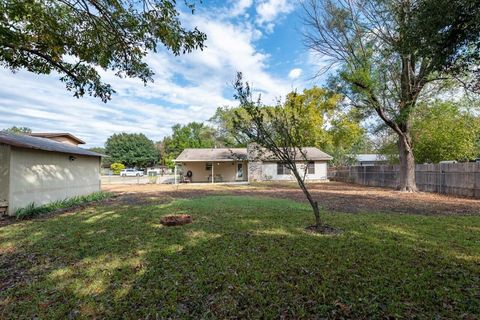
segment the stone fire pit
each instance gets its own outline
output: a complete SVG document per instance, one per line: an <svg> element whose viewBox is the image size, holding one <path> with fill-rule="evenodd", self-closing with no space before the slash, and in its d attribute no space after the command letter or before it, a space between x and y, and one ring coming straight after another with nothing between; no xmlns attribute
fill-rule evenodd
<svg viewBox="0 0 480 320"><path fill-rule="evenodd" d="M160 221L162 225L167 226L176 226L181 225L188 224L192 222L192 219L190 215L185 214L181 214L179 215L171 215L162 217Z"/></svg>

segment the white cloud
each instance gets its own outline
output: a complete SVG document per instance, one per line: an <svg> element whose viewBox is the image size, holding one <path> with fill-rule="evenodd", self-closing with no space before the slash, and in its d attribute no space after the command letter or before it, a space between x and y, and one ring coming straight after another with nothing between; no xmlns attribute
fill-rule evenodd
<svg viewBox="0 0 480 320"><path fill-rule="evenodd" d="M234 1L234 5L232 9L229 10L232 17L233 16L237 16L246 14L246 12L253 4L253 0L237 0L239 1Z"/></svg>
<svg viewBox="0 0 480 320"><path fill-rule="evenodd" d="M295 7L291 0L260 0L256 7L257 16L256 20L258 24L265 26L268 32L273 31L274 24L276 20L281 19L282 15L285 15L293 11Z"/></svg>
<svg viewBox="0 0 480 320"><path fill-rule="evenodd" d="M76 100L58 79L58 75L41 76L23 71L13 74L8 70L0 69L0 81L9 85L0 87L0 129L14 125L31 127L34 131L68 131L86 140L89 146L100 145L112 134L118 132L142 132L152 139L157 140L170 133L170 129L173 124L209 120L218 106L236 104L231 95L232 85L237 71L242 71L253 87L262 93L265 102L268 103L292 90L291 83L285 79L276 78L268 72L270 55L257 49L255 42L262 34L253 24L246 21L235 22L225 17L207 13L201 13L190 17L188 23L207 33L208 37L204 51L197 51L177 58L164 50L148 55L147 62L155 70L154 83L148 83L146 87L137 79L119 79L111 72L101 72L103 80L111 84L117 92L106 105L98 99L87 96ZM242 1L243 12L252 5L251 1Z"/></svg>
<svg viewBox="0 0 480 320"><path fill-rule="evenodd" d="M300 77L302 73L302 69L298 68L293 68L295 69L292 69L289 73L288 77L293 80L294 79L296 79Z"/></svg>

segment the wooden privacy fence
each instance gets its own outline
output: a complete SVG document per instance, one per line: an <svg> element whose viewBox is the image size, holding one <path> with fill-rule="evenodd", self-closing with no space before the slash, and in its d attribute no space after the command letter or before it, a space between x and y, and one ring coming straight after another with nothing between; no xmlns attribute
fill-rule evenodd
<svg viewBox="0 0 480 320"><path fill-rule="evenodd" d="M419 164L415 166L417 188L422 191L464 196L469 197L480 198L480 163L454 163L450 164ZM384 165L380 166L359 166L339 167L329 168L329 179L334 180L370 186L375 186L393 188L399 188L399 167L391 165Z"/></svg>

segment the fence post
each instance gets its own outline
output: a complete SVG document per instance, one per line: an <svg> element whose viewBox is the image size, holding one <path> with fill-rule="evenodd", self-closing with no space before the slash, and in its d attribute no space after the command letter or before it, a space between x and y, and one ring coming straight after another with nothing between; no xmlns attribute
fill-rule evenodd
<svg viewBox="0 0 480 320"><path fill-rule="evenodd" d="M366 185L366 166L363 166L363 185Z"/></svg>
<svg viewBox="0 0 480 320"><path fill-rule="evenodd" d="M480 198L480 186L478 182L480 179L480 174L479 176L480 171L477 169L480 169L480 165L479 164L475 164L474 173L473 193L473 197L476 198Z"/></svg>

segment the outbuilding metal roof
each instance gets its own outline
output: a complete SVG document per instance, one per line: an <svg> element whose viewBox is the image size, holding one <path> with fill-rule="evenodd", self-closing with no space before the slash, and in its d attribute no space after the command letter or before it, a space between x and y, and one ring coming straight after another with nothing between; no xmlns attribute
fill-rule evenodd
<svg viewBox="0 0 480 320"><path fill-rule="evenodd" d="M55 141L47 138L43 138L26 135L18 135L4 132L0 132L0 144L3 144L21 148L25 148L46 151L63 153L89 156L100 157L104 156L104 155L84 149L68 144Z"/></svg>
<svg viewBox="0 0 480 320"><path fill-rule="evenodd" d="M254 160L252 159L248 159L248 155L247 148L199 148L197 149L184 149L182 153L175 159L175 162L190 162L213 161L235 161ZM301 149L305 151L307 160L331 160L332 157L319 149L314 147L306 147ZM265 161L276 161L275 157L268 152L262 152L261 158Z"/></svg>

